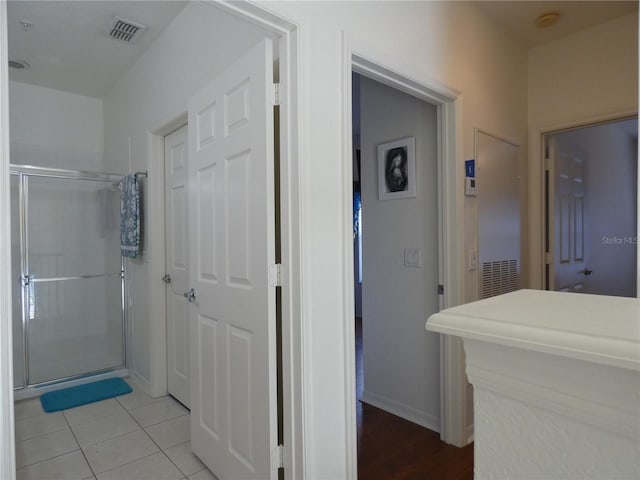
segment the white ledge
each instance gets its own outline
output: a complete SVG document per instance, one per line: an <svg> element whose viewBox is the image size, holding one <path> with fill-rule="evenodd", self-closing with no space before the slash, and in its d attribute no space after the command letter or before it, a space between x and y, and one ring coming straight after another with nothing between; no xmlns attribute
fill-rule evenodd
<svg viewBox="0 0 640 480"><path fill-rule="evenodd" d="M432 331L534 351L546 353L640 372L640 303L639 299L531 290L520 291L451 308L431 316L427 322L426 328Z"/></svg>

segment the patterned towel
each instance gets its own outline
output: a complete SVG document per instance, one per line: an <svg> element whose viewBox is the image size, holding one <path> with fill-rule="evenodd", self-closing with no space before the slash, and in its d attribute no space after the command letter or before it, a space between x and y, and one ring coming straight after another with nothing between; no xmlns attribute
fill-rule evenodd
<svg viewBox="0 0 640 480"><path fill-rule="evenodd" d="M135 258L139 255L140 239L140 191L138 181L135 174L124 176L120 182L121 198L121 229L120 233L121 249L121 255L128 257Z"/></svg>

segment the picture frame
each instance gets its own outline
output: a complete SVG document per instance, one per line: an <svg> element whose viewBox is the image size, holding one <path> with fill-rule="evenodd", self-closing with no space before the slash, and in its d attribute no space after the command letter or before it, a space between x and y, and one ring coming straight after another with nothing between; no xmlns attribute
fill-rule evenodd
<svg viewBox="0 0 640 480"><path fill-rule="evenodd" d="M406 137L401 139L384 143L378 145L378 194L379 200L389 200L416 197L416 183L415 144L415 137Z"/></svg>

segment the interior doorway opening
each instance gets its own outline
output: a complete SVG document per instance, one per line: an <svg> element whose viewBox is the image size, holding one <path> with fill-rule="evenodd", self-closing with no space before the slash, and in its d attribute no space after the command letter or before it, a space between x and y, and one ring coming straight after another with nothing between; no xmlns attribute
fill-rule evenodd
<svg viewBox="0 0 640 480"><path fill-rule="evenodd" d="M545 134L543 152L545 165L544 178L545 195L544 280L545 289L560 291L630 297L637 296L637 190L638 186L637 117L634 116Z"/></svg>
<svg viewBox="0 0 640 480"><path fill-rule="evenodd" d="M472 447L454 453L441 443L441 342L438 336L425 331L423 320L440 309L441 224L438 212L444 187L439 181L442 140L439 128L442 117L438 106L424 98L362 74L352 73L353 209L353 264L355 320L356 416L358 447L358 469L360 478L375 478L380 466L391 460L388 454L404 442L421 445L425 455L409 455L402 460L403 468L413 468L426 474L434 457L445 451L459 458L472 476ZM383 424L387 427L384 438L371 434Z"/></svg>

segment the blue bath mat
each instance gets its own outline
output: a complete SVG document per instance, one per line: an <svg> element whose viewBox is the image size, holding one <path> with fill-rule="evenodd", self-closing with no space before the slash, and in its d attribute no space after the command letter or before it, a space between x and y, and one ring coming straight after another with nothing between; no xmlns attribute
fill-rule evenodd
<svg viewBox="0 0 640 480"><path fill-rule="evenodd" d="M132 392L132 388L121 378L113 378L64 389L43 394L40 398L44 411L48 413L68 409L82 405L99 401Z"/></svg>

